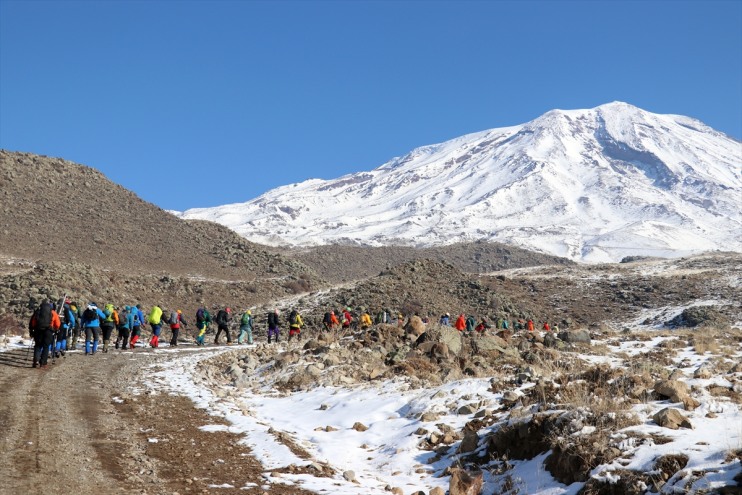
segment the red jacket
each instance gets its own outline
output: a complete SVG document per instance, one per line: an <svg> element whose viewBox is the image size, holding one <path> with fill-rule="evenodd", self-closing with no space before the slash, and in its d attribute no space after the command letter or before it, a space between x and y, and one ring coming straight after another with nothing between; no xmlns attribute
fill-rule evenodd
<svg viewBox="0 0 742 495"><path fill-rule="evenodd" d="M454 326L458 331L464 331L464 330L466 326L464 315L463 314L458 317L458 318L455 323Z"/></svg>

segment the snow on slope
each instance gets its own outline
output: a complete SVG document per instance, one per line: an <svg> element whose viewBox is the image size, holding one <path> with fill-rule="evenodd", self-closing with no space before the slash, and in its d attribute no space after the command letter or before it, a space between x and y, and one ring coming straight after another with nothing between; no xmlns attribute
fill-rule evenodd
<svg viewBox="0 0 742 495"><path fill-rule="evenodd" d="M678 256L709 250L742 251L742 144L694 119L682 116L653 114L624 103L615 102L587 110L551 111L526 124L474 133L439 144L421 147L372 171L350 174L334 180L314 179L277 188L249 202L202 209L191 209L181 214L185 218L207 219L223 224L252 241L268 244L312 245L334 243L356 243L374 245L402 244L428 246L481 239L498 241L587 262L616 261L628 255Z"/></svg>

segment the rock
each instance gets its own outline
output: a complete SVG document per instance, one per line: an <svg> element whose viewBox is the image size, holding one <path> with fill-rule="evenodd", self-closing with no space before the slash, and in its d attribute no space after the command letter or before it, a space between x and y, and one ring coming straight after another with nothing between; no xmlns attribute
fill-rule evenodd
<svg viewBox="0 0 742 495"><path fill-rule="evenodd" d="M380 367L376 367L372 369L372 370L369 374L369 378L370 380L374 380L384 375L384 374L386 370Z"/></svg>
<svg viewBox="0 0 742 495"><path fill-rule="evenodd" d="M673 402L683 402L684 399L689 396L689 390L687 384L683 382L670 380L665 380L655 383L654 388L655 392L660 395L668 398Z"/></svg>
<svg viewBox="0 0 742 495"><path fill-rule="evenodd" d="M410 334L416 338L425 333L425 325L420 317L414 314L408 321L404 328L406 334Z"/></svg>
<svg viewBox="0 0 742 495"><path fill-rule="evenodd" d="M445 343L435 343L432 348L430 352L431 356L438 358L444 359L448 359L450 356L450 351L448 347Z"/></svg>
<svg viewBox="0 0 742 495"><path fill-rule="evenodd" d="M474 431L468 429L464 431L464 436L458 449L458 453L462 454L472 452L477 449L479 438L478 434Z"/></svg>
<svg viewBox="0 0 742 495"><path fill-rule="evenodd" d="M477 404L467 404L458 408L457 413L457 414L462 415L467 415L474 414L480 406Z"/></svg>
<svg viewBox="0 0 742 495"><path fill-rule="evenodd" d="M404 493L402 489L398 487L392 487L390 491L391 491L392 495L404 495Z"/></svg>
<svg viewBox="0 0 742 495"><path fill-rule="evenodd" d="M664 408L655 414L653 417L654 422L660 426L672 429L686 428L691 429L693 428L689 420L680 413L677 409L671 408Z"/></svg>
<svg viewBox="0 0 742 495"><path fill-rule="evenodd" d="M513 404L517 402L521 399L521 395L517 392L510 390L509 390L504 393L502 398L502 402L506 404Z"/></svg>
<svg viewBox="0 0 742 495"><path fill-rule="evenodd" d="M700 365L694 372L694 378L699 379L710 379L713 375L712 371L709 366L705 365Z"/></svg>
<svg viewBox="0 0 742 495"><path fill-rule="evenodd" d="M445 495L445 491L442 488L438 487L434 487L429 493L429 495Z"/></svg>
<svg viewBox="0 0 742 495"><path fill-rule="evenodd" d="M501 338L493 335L483 335L482 337L475 340L475 344L478 351L493 351L505 352L505 350L508 346L507 342Z"/></svg>
<svg viewBox="0 0 742 495"><path fill-rule="evenodd" d="M343 472L343 478L347 481L356 483L358 482L356 478L355 472L351 470L346 470L348 471Z"/></svg>
<svg viewBox="0 0 742 495"><path fill-rule="evenodd" d="M355 422L351 429L353 429L360 432L364 432L364 431L368 430L368 427L363 424L359 422Z"/></svg>
<svg viewBox="0 0 742 495"><path fill-rule="evenodd" d="M483 474L481 471L475 472L468 472L464 469L456 468L451 470L451 476L449 484L449 495L477 495L481 492L483 485Z"/></svg>
<svg viewBox="0 0 742 495"><path fill-rule="evenodd" d="M441 413L431 412L426 412L421 415L421 416L420 420L424 422L429 422L436 421L441 417Z"/></svg>
<svg viewBox="0 0 742 495"><path fill-rule="evenodd" d="M453 355L457 355L461 352L462 346L462 341L460 332L450 327L441 327L439 331L440 337L439 335L440 343L444 344L448 347L449 353Z"/></svg>
<svg viewBox="0 0 742 495"><path fill-rule="evenodd" d="M579 330L571 330L558 333L558 338L564 342L573 343L591 343L591 338L589 332L586 330L583 329Z"/></svg>

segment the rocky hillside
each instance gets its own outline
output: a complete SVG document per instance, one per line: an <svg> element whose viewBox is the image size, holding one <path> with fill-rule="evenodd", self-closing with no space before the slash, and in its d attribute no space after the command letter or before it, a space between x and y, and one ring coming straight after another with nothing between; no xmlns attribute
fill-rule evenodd
<svg viewBox="0 0 742 495"><path fill-rule="evenodd" d="M567 259L538 253L499 243L479 241L471 243L461 243L429 248L417 248L398 246L373 247L369 246L335 245L287 249L271 248L310 267L324 279L329 281L342 282L362 279L376 275L389 268L412 260L429 259L449 263L462 272L473 273L483 273L530 266L545 265L573 265L574 263Z"/></svg>
<svg viewBox="0 0 742 495"><path fill-rule="evenodd" d="M32 260L82 263L128 273L157 273L234 280L265 276L292 275L310 275L309 269L276 253L270 253L219 225L203 221L184 221L143 200L94 169L57 158L0 150L0 255Z"/></svg>

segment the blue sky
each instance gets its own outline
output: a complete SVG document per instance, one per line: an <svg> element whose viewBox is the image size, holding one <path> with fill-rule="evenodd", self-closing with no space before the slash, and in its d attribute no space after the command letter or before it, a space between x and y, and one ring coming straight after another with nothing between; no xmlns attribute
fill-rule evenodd
<svg viewBox="0 0 742 495"><path fill-rule="evenodd" d="M419 146L436 143L471 132L524 123L552 109L590 108L619 99L653 112L689 115L740 140L742 136L742 1L529 1L507 2L287 1L265 2L231 1L0 1L0 148L61 157L96 168L145 199L169 210L246 201L278 186L311 178L331 178L376 167Z"/></svg>

